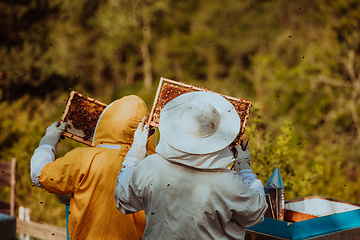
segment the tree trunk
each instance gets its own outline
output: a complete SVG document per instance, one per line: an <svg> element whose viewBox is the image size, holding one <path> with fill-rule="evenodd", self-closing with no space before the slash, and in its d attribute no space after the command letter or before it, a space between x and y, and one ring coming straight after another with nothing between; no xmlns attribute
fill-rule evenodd
<svg viewBox="0 0 360 240"><path fill-rule="evenodd" d="M146 28L144 28L143 31L143 41L140 48L141 48L141 52L143 63L143 64L144 84L146 89L150 89L152 85L153 80L152 77L152 67L150 53L149 49L150 35L150 29ZM145 26L149 26L148 21L147 22L145 18L144 20Z"/></svg>

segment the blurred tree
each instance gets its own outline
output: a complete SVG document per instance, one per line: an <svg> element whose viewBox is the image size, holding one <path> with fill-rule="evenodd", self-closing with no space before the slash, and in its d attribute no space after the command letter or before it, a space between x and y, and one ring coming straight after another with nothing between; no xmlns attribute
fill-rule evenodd
<svg viewBox="0 0 360 240"><path fill-rule="evenodd" d="M98 44L98 50L103 49L105 53L114 53L114 57L105 57L110 75L114 75L113 81L125 79L124 83L120 83L120 87L125 83L130 84L134 83L134 78L138 79L140 74L144 80L145 88L150 89L153 82L153 62L151 55L153 39L157 32L158 25L165 25L160 22L158 15L168 12L168 1L159 0L157 1L110 1L106 4L102 5L96 15L96 20L94 19L93 23L97 30L102 33L103 38L99 39Z"/></svg>
<svg viewBox="0 0 360 240"><path fill-rule="evenodd" d="M52 64L54 59L47 57L45 53L49 51L52 47L49 37L52 27L56 23L52 20L57 18L59 11L59 6L55 4L51 4L47 1L42 1L28 0L26 1L4 1L0 2L0 14L1 18L0 27L0 53L2 57L0 59L0 88L3 89L3 100L12 100L20 98L26 94L43 97L47 95L67 89L70 85L70 79L53 71Z"/></svg>
<svg viewBox="0 0 360 240"><path fill-rule="evenodd" d="M308 24L302 26L297 24L306 16L292 17L289 25L286 29L271 45L261 48L252 59L251 71L247 73L253 76L256 95L261 110L261 114L264 118L263 127L267 131L279 131L281 124L287 119L293 119L294 137L301 148L293 152L294 157L300 153L306 161L295 163L299 167L295 169L298 177L296 186L301 187L302 194L321 194L332 197L340 197L345 200L358 201L359 199L355 185L359 178L359 168L355 166L358 160L353 157L360 154L358 147L359 141L359 107L358 76L354 73L360 71L357 62L356 51L346 38L355 41L353 36L348 36L341 41L336 25L338 17L333 12L338 4L342 6L338 13L344 18L352 14L346 14L354 7L359 8L358 4L347 4L323 1L319 1L311 7L306 9L310 13L314 13L311 18L306 18ZM348 187L334 189L330 183L336 180ZM352 30L358 29L357 21L350 20ZM295 28L296 34L291 33ZM309 19L313 21L309 25Z"/></svg>
<svg viewBox="0 0 360 240"><path fill-rule="evenodd" d="M323 0L318 3L318 7L325 15L329 20L328 24L332 28L336 35L336 40L339 44L337 58L339 65L327 73L330 75L321 76L320 82L331 86L333 91L342 91L346 93L345 105L346 113L352 121L352 127L356 133L358 142L360 142L360 122L359 118L360 114L360 66L359 62L360 44L360 36L359 32L360 28L360 1L349 0L337 2Z"/></svg>

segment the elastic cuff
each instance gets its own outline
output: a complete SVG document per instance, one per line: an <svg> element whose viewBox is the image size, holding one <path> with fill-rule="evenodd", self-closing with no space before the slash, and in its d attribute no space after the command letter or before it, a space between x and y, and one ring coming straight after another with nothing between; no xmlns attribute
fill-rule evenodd
<svg viewBox="0 0 360 240"><path fill-rule="evenodd" d="M254 174L254 172L250 169L242 169L244 170L239 171L238 175L245 174Z"/></svg>

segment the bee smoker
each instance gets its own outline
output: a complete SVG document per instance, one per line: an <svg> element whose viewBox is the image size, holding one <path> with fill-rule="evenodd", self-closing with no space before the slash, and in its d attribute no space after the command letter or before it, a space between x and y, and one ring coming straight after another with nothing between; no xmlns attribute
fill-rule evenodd
<svg viewBox="0 0 360 240"><path fill-rule="evenodd" d="M264 189L268 206L267 212L265 213L265 217L267 217L283 221L285 216L285 188L278 168L276 168L273 172L266 184L265 183Z"/></svg>

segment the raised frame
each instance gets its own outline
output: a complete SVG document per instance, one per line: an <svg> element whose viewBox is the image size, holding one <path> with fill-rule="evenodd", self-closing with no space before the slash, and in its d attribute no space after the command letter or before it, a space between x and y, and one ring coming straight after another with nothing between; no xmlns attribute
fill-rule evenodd
<svg viewBox="0 0 360 240"><path fill-rule="evenodd" d="M238 113L241 120L241 127L240 131L238 135L231 145L234 146L240 144L243 139L241 138L245 132L246 123L252 107L252 102L248 100L233 97L215 92L201 87L195 86L169 79L161 77L157 90L153 105L151 110L150 115L148 122L149 126L158 127L159 123L160 113L162 109L166 104L168 102L180 95L188 92L201 91L213 92L222 96L228 100L229 102L233 104L235 108Z"/></svg>
<svg viewBox="0 0 360 240"><path fill-rule="evenodd" d="M93 136L98 119L103 111L108 105L82 94L75 91L71 91L64 111L61 119L61 123L66 122L67 126L63 133L63 137L64 136L89 146L93 146L92 145Z"/></svg>

